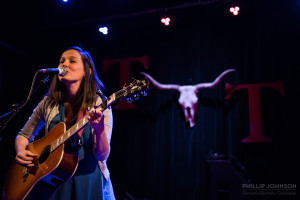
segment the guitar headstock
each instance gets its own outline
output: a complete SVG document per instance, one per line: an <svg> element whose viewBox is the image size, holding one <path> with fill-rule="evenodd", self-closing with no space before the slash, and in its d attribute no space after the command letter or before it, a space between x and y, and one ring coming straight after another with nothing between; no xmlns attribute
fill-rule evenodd
<svg viewBox="0 0 300 200"><path fill-rule="evenodd" d="M146 77L145 79L137 80L135 80L127 86L120 90L116 92L111 95L103 102L99 105L94 107L100 107L102 111L104 110L113 104L115 101L120 100L126 100L130 103L134 100L138 100L141 95L144 96L146 96L147 95L146 90L150 89L149 88L149 81Z"/></svg>
<svg viewBox="0 0 300 200"><path fill-rule="evenodd" d="M115 93L115 100L119 100L119 99L123 100L127 100L130 104L133 100L138 100L141 95L144 96L146 96L147 95L146 90L150 89L149 88L149 80L145 78L146 79L136 80L135 80L127 86L125 87L121 90Z"/></svg>

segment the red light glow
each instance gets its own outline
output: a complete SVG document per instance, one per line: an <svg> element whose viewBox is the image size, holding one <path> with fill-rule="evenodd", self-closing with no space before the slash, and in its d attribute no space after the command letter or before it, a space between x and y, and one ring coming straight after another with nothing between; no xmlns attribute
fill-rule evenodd
<svg viewBox="0 0 300 200"><path fill-rule="evenodd" d="M170 24L171 19L168 17L164 18L161 18L161 24L162 22L165 26L169 26Z"/></svg>
<svg viewBox="0 0 300 200"><path fill-rule="evenodd" d="M229 11L234 15L236 15L234 16L238 15L238 13L240 10L241 9L237 6L233 7L230 7Z"/></svg>

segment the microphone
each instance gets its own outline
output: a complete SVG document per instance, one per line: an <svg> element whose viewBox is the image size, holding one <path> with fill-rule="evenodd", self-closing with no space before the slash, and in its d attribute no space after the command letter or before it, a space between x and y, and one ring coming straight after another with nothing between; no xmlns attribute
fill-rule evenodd
<svg viewBox="0 0 300 200"><path fill-rule="evenodd" d="M57 68L53 68L41 69L38 71L44 74L58 74L60 76L65 76L67 74L67 70L65 68L61 67Z"/></svg>

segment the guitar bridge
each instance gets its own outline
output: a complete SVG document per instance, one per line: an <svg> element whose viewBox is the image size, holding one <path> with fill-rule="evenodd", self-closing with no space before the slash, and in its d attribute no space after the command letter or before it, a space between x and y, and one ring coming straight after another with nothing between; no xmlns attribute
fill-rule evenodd
<svg viewBox="0 0 300 200"><path fill-rule="evenodd" d="M31 174L35 175L39 167L39 165L38 158L33 158L35 159L31 162L35 165L32 167L24 167L22 172L23 174L23 182L26 182L29 175L30 174Z"/></svg>
<svg viewBox="0 0 300 200"><path fill-rule="evenodd" d="M24 167L23 170L23 183L27 181L27 178L29 174L29 168L28 167Z"/></svg>

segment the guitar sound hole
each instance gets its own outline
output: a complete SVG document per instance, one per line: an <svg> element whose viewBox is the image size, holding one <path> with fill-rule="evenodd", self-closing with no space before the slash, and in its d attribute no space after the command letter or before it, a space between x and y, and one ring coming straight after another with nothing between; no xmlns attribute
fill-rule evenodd
<svg viewBox="0 0 300 200"><path fill-rule="evenodd" d="M51 147L49 144L48 147L47 145L41 154L39 158L39 162L40 164L46 161L50 154L50 147Z"/></svg>

